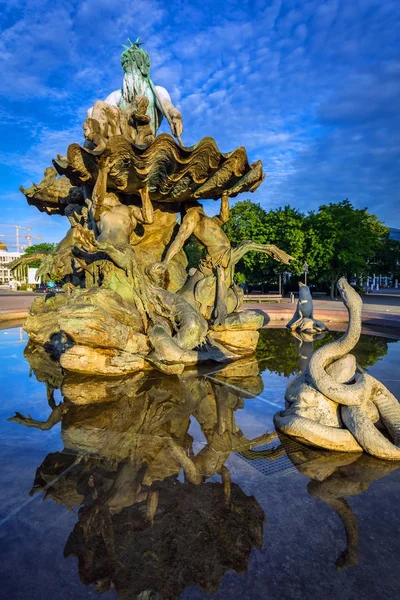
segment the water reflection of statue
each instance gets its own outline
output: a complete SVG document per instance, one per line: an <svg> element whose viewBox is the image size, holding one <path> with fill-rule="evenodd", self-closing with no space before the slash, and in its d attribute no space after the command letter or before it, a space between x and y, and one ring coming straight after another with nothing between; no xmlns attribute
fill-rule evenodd
<svg viewBox="0 0 400 600"><path fill-rule="evenodd" d="M160 86L155 86L150 77L150 57L138 41L125 48L121 56L121 64L124 71L123 88L110 93L104 101L98 101L88 112L88 116L93 118L100 122L104 120L102 113L107 109L107 105L117 107L128 113L136 106L138 96L146 98L148 102L146 113L149 119L150 133L155 136L164 116L170 125L172 133L179 141L183 131L181 114L174 106L166 89Z"/></svg>
<svg viewBox="0 0 400 600"><path fill-rule="evenodd" d="M300 472L311 480L308 484L307 489L310 495L331 507L337 514L344 525L346 537L346 547L336 560L336 569L341 570L355 566L359 561L359 552L358 548L359 536L356 516L346 498L365 493L371 484L388 475L400 467L400 462L383 461L364 454L354 453L328 452L310 448L297 443L283 435L278 434L289 458Z"/></svg>
<svg viewBox="0 0 400 600"><path fill-rule="evenodd" d="M19 414L11 419L30 427L48 429L60 421L65 450L47 456L37 470L32 494L46 489L46 497L70 508L79 506L79 519L66 544L65 556L78 556L80 578L86 585L94 584L99 592L114 586L120 599L137 598L143 593L159 593L166 598L178 598L188 586L197 584L209 593L217 590L224 573L229 569L242 573L246 570L251 549L262 546L264 514L255 498L247 496L237 484L231 482L225 463L232 451L244 451L270 440L276 434L266 434L255 440L247 440L235 422L235 411L243 407L243 394L224 384L230 380L222 371L212 380L196 375L171 378L153 372L119 380L65 377L61 385L64 401L54 409L45 424ZM251 391L262 385L261 378L246 360L246 371L239 362L229 366L228 374L246 390L248 378ZM189 429L193 417L199 423L207 444L198 453ZM34 370L42 375L40 360L35 353ZM218 473L222 475L222 482L206 480ZM184 483L178 477L182 468L185 476Z"/></svg>

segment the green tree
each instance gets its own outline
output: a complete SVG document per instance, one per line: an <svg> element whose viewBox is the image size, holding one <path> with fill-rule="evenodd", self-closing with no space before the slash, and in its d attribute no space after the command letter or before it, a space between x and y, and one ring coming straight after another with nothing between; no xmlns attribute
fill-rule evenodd
<svg viewBox="0 0 400 600"><path fill-rule="evenodd" d="M205 255L205 249L203 245L192 235L188 240L184 247L184 251L187 257L188 261L188 269L193 268L198 268L200 261Z"/></svg>
<svg viewBox="0 0 400 600"><path fill-rule="evenodd" d="M250 239L258 243L273 244L292 255L297 260L289 266L278 263L266 255L254 252L247 253L236 267L236 280L240 282L244 280L248 283L263 283L275 277L277 273L289 270L294 273L299 274L303 263L306 244L304 221L304 215L298 211L288 206L272 211L267 212L258 204L246 200L235 204L231 210L230 220L224 225L224 229L233 246L237 245L244 240Z"/></svg>
<svg viewBox="0 0 400 600"><path fill-rule="evenodd" d="M25 255L32 255L38 253L42 253L49 254L57 248L57 244L53 243L48 243L44 242L39 244L33 245L26 248L24 252ZM30 267L36 268L40 266L40 259L31 263Z"/></svg>
<svg viewBox="0 0 400 600"><path fill-rule="evenodd" d="M398 278L400 275L400 242L389 237L389 233L385 233L382 238L380 247L373 258L370 262L369 274L375 273L379 275L386 275L391 274L393 278Z"/></svg>
<svg viewBox="0 0 400 600"><path fill-rule="evenodd" d="M348 199L347 199L341 202L320 206L318 212L311 212L307 219L307 260L311 267L311 274L321 281L329 282L331 298L334 297L337 280L342 276L362 275L367 273L370 269L370 263L381 249L384 236L390 232L374 215L368 213L366 209L355 209Z"/></svg>

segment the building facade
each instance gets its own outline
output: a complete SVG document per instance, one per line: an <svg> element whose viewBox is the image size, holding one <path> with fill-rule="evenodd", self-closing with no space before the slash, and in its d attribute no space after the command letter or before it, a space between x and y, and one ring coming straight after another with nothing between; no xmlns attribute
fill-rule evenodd
<svg viewBox="0 0 400 600"><path fill-rule="evenodd" d="M9 270L6 266L6 264L12 261L21 256L22 253L18 252L8 252L6 246L0 244L0 284L8 284L15 278L11 274Z"/></svg>

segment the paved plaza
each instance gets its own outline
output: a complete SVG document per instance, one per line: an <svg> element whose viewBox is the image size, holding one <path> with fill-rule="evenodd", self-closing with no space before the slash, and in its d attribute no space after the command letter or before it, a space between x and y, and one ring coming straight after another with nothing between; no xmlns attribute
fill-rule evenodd
<svg viewBox="0 0 400 600"><path fill-rule="evenodd" d="M363 321L364 325L374 325L386 327L392 327L400 330L400 290L383 290L378 292L364 296ZM32 292L14 292L6 290L0 290L0 322L24 319L34 299L41 296ZM258 310L267 316L266 324L286 322L293 316L297 301L293 304L289 301L280 303L276 302L245 302L245 308ZM341 300L320 300L313 300L315 318L329 323L346 323L349 315Z"/></svg>

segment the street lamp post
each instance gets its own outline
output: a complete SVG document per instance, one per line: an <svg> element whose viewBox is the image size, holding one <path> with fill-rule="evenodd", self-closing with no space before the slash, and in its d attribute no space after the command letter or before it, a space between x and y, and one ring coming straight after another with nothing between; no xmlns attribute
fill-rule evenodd
<svg viewBox="0 0 400 600"><path fill-rule="evenodd" d="M305 285L307 285L307 277L309 270L309 266L307 262L305 261L303 265L303 270L305 278Z"/></svg>

